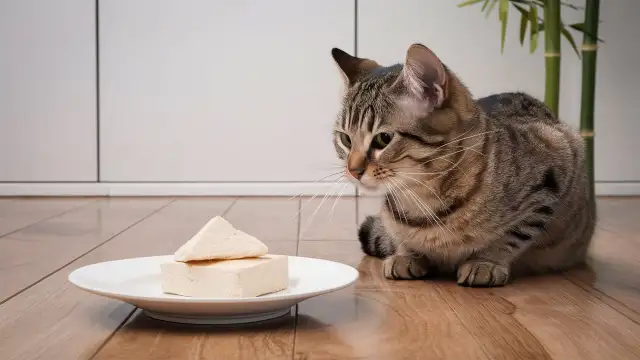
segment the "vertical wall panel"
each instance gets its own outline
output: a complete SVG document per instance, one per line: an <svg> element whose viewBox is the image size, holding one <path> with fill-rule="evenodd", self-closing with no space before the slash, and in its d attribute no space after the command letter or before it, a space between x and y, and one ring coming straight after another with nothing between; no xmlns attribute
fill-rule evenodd
<svg viewBox="0 0 640 360"><path fill-rule="evenodd" d="M176 181L313 181L336 160L331 138L332 125L338 111L342 80L330 54L331 47L338 46L352 52L354 40L354 2L339 0L315 1L280 0L274 1L245 0L241 1L205 0L110 0L100 2L101 137L102 179L109 181L171 182Z"/></svg>
<svg viewBox="0 0 640 360"><path fill-rule="evenodd" d="M95 181L97 172L96 111L95 1L91 0L5 0L0 2L0 181L10 182L71 181Z"/></svg>

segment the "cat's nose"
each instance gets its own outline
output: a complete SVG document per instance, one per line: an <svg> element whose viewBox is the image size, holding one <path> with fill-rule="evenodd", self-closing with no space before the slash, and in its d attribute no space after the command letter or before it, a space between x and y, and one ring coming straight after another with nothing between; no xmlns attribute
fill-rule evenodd
<svg viewBox="0 0 640 360"><path fill-rule="evenodd" d="M365 172L367 164L366 157L358 152L352 152L348 158L348 162L347 167L349 172L354 178L358 180L362 177Z"/></svg>
<svg viewBox="0 0 640 360"><path fill-rule="evenodd" d="M360 179L366 170L363 168L349 168L349 172L355 179L360 180Z"/></svg>

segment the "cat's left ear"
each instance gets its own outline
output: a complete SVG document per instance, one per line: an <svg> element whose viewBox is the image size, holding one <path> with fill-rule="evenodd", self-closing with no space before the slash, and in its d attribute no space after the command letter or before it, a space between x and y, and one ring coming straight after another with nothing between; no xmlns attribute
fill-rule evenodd
<svg viewBox="0 0 640 360"><path fill-rule="evenodd" d="M410 95L416 100L421 101L428 101L430 106L436 107L440 107L446 98L448 85L446 72L444 66L438 57L428 48L421 44L413 44L408 49L403 69L401 74L392 86L393 91L401 91Z"/></svg>
<svg viewBox="0 0 640 360"><path fill-rule="evenodd" d="M357 81L371 71L381 66L376 62L372 60L363 58L359 58L351 55L338 48L333 48L331 52L333 59L342 71L343 75L345 76L347 85L350 86L354 85Z"/></svg>

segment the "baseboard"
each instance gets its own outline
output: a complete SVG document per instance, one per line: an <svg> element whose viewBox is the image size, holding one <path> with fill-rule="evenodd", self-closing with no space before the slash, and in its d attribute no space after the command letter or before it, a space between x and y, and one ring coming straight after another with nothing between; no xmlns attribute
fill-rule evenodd
<svg viewBox="0 0 640 360"><path fill-rule="evenodd" d="M257 182L255 183L0 183L0 196L135 196L296 196L333 195L354 196L356 191L351 184L337 185L330 183L308 183L302 182L280 183L263 183Z"/></svg>
<svg viewBox="0 0 640 360"><path fill-rule="evenodd" d="M293 196L336 195L352 196L356 194L356 189L351 185L335 185L331 183L308 183L302 182L280 183L263 183L257 182L255 183L0 183L0 196ZM640 196L640 182L596 182L596 194L600 196ZM359 191L359 196L380 196L373 193Z"/></svg>
<svg viewBox="0 0 640 360"><path fill-rule="evenodd" d="M596 195L603 196L636 196L640 195L640 182L596 182L595 189Z"/></svg>

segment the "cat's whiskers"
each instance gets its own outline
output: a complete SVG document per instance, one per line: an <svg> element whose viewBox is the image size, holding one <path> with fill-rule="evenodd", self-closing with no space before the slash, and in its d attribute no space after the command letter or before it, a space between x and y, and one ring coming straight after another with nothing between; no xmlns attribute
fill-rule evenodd
<svg viewBox="0 0 640 360"><path fill-rule="evenodd" d="M390 183L388 184L392 190L395 187L396 195L399 198L399 193L402 193L405 198L405 199L409 200L404 192L401 191L399 187L393 185L393 183L395 179L389 177ZM408 227L408 220L406 217L406 213L404 209L401 209L402 205L400 201L401 200L398 200L397 207L399 214L404 214L405 218L405 221ZM401 247L405 242L409 240L408 236L407 238L403 239L397 246L397 247ZM400 215L401 220L402 219L402 215Z"/></svg>
<svg viewBox="0 0 640 360"><path fill-rule="evenodd" d="M429 211L428 206L426 212L425 209L426 204L422 203L422 205L420 204L419 197L417 202L415 197L410 198L419 210L420 209L424 216L428 218L431 216L432 220L434 215L432 215ZM401 247L405 242L409 240L408 236L397 246ZM405 198L409 200L405 192L400 190ZM396 179L392 179L397 183L402 184L402 182ZM421 245L421 247L424 242L424 239ZM412 195L414 194L409 194ZM442 226L441 229L442 231Z"/></svg>
<svg viewBox="0 0 640 360"><path fill-rule="evenodd" d="M390 177L389 180L392 184L396 184L394 186L397 190L397 194L398 194L402 194L402 196L410 202L414 202L417 207L424 212L419 203L416 203L416 201L413 197L409 198L406 193L402 189L400 185L403 185L402 182L397 179ZM399 202L398 206L401 206L401 203L399 199ZM403 213L405 214L405 218L406 218L406 214L403 209ZM426 213L423 215L428 216ZM398 199L400 198L399 197L399 195L398 195ZM407 224L408 226L408 221Z"/></svg>
<svg viewBox="0 0 640 360"><path fill-rule="evenodd" d="M431 209L428 205L421 201L416 193L407 187L408 192L411 194L422 203L422 207L423 206L432 214L431 217L441 230L441 235L448 241L446 231L453 236L455 236L451 229L442 222L439 218ZM423 248L422 247L427 239L424 237L420 244L419 248Z"/></svg>
<svg viewBox="0 0 640 360"><path fill-rule="evenodd" d="M459 160L455 164L450 160L445 158L452 155L469 150L474 152L480 155L484 156L486 155L472 147L476 146L480 144L476 144L468 147L456 146L454 147L463 149L459 150L441 156L419 164L421 165L425 165L436 160L442 160L447 162L453 165L452 167L446 170L438 172L432 172L412 173L416 175L422 174L427 175L440 174L444 174L448 172L454 168L458 168L468 178L468 174L459 166L466 154L463 154ZM415 167L397 167L390 170L400 173L397 169L410 169L415 170Z"/></svg>
<svg viewBox="0 0 640 360"><path fill-rule="evenodd" d="M395 189L392 183L385 183L389 186L387 186L391 193L392 198L394 199L394 204L395 202L398 207L398 211L401 221L403 216L405 221L405 222L408 226L408 220L404 209L402 209L402 204L399 197L398 193L399 189ZM388 178L388 180L392 181L391 177Z"/></svg>
<svg viewBox="0 0 640 360"><path fill-rule="evenodd" d="M445 203L444 202L438 194L433 189L423 182L419 180L407 175L399 174L400 175L411 180L416 182L422 185L434 195L440 202L443 207L445 207Z"/></svg>
<svg viewBox="0 0 640 360"><path fill-rule="evenodd" d="M435 214L435 213L431 208L431 207L426 204L423 199L421 199L419 195L413 190L404 182L398 179L396 179L397 182L402 185L405 190L407 191L421 203L429 212L432 216L434 220L439 220ZM435 191L426 185L422 183L420 183L424 186L435 195L444 207L444 203L440 197L435 193ZM408 176L403 176L411 180L418 182L417 180L412 178Z"/></svg>
<svg viewBox="0 0 640 360"><path fill-rule="evenodd" d="M468 178L468 174L451 161L448 162L452 164L452 166L442 171L432 172L408 172L396 171L399 169L404 169L404 167L396 168L391 169L394 174L415 175L441 175L430 179L429 180L439 179L438 178L445 175L450 172L453 168L458 167ZM405 167L408 168L414 170L416 169L412 167Z"/></svg>
<svg viewBox="0 0 640 360"><path fill-rule="evenodd" d="M303 210L305 205L302 204L302 198L300 201L300 208L296 214L291 218L294 219L299 216L299 215L302 211ZM340 182L344 179L345 175L341 175L339 178L333 181L333 185L330 190L332 190L335 185ZM317 197L320 193L322 189L318 189L314 195L306 201L307 204Z"/></svg>
<svg viewBox="0 0 640 360"><path fill-rule="evenodd" d="M434 161L437 160L451 156L461 152L464 152L474 147L475 146L482 145L480 144L474 144L469 147L465 147L459 150L454 151L446 154L429 160L419 164L424 165L425 165Z"/></svg>
<svg viewBox="0 0 640 360"><path fill-rule="evenodd" d="M315 216L326 200L333 191L336 186L340 184L344 180L345 176L343 174L339 179L334 182L332 187L331 188L325 195L320 203L312 214L305 227L300 232L299 237L301 238L304 233L312 223ZM301 212L303 208L301 207L299 213Z"/></svg>
<svg viewBox="0 0 640 360"><path fill-rule="evenodd" d="M440 229L444 232L444 228L448 231L453 235L454 235L452 231L441 221L433 210L425 203L423 201L420 197L403 182L395 178L395 181L402 185L417 202L426 210L427 210L431 218L439 225ZM429 188L427 188L431 191L437 196L434 191ZM443 205L442 200L440 200ZM423 214L426 216L428 214Z"/></svg>
<svg viewBox="0 0 640 360"><path fill-rule="evenodd" d="M333 213L335 209L338 202L349 185L349 183L344 183L344 185L341 190L332 207L329 214L329 221L331 221Z"/></svg>
<svg viewBox="0 0 640 360"><path fill-rule="evenodd" d="M494 133L498 131L496 130L490 130L492 131L487 131L476 134L469 136L461 138L457 137L442 145L441 145L434 150L436 150L440 149L456 141L460 141L469 139L487 134ZM463 134L463 135L469 132L470 130L464 133Z"/></svg>
<svg viewBox="0 0 640 360"><path fill-rule="evenodd" d="M459 159L457 163L455 163L450 160L443 158L441 159L453 165L449 168L445 170L436 172L431 172L411 173L406 173L394 170L395 172L400 174L419 175L443 175L447 173L455 168L458 168L468 179L468 173L462 169L459 165L462 161L464 157L467 154L463 154L463 156ZM436 179L438 178L437 176ZM429 179L432 180L434 179Z"/></svg>
<svg viewBox="0 0 640 360"><path fill-rule="evenodd" d="M327 175L311 183L312 184L314 184L326 179L330 178L330 177L339 175L343 173L343 170ZM286 200L288 201L300 197L304 194L300 193L288 199ZM319 189L316 193L309 201L314 199L314 198L318 196L320 190ZM341 175L341 177L344 177L344 175Z"/></svg>

